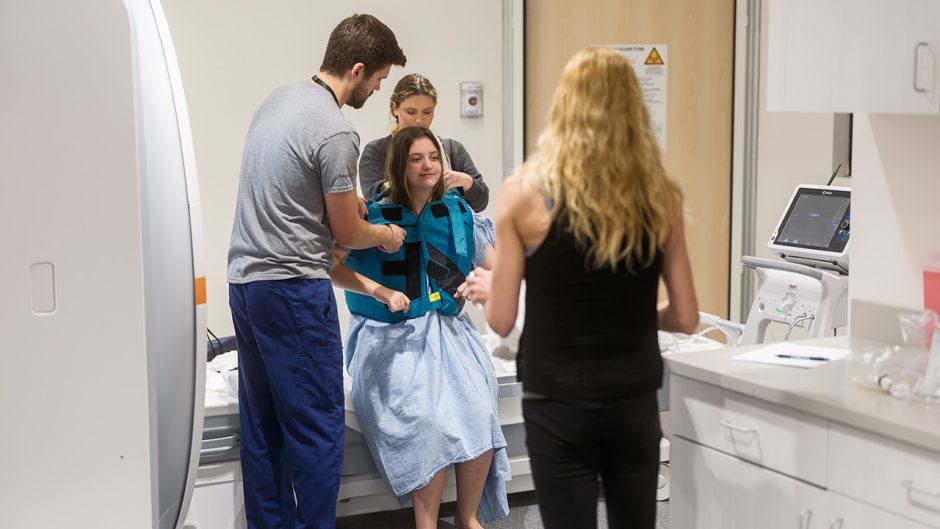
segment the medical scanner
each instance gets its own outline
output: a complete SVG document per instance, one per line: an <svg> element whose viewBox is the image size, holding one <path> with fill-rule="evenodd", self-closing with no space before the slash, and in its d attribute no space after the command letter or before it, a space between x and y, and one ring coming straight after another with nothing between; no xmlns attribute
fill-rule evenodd
<svg viewBox="0 0 940 529"><path fill-rule="evenodd" d="M773 322L788 327L783 339L788 340L794 327L805 329L808 338L821 338L834 335L837 329L847 325L849 253L851 224L850 207L851 189L846 187L801 185L796 188L768 242L768 247L781 257L783 261L746 256L741 261L744 267L753 269L757 275L757 292L744 325L704 314L703 321L716 326L729 335L731 345L745 345L764 343L768 326Z"/></svg>
<svg viewBox="0 0 940 529"><path fill-rule="evenodd" d="M201 215L191 138L179 70L159 0L4 0L0 5L0 116L2 258L0 264L0 342L4 360L0 375L0 475L0 528L53 527L111 529L179 529L189 504L202 435L205 350L205 284L202 268Z"/></svg>

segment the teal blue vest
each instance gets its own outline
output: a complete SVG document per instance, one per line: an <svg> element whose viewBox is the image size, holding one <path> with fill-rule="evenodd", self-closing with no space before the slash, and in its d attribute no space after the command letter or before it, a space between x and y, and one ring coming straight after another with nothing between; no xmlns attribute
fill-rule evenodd
<svg viewBox="0 0 940 529"><path fill-rule="evenodd" d="M410 300L410 309L405 312L393 312L384 304L369 296L346 292L346 302L350 312L375 320L392 323L418 317L432 310L438 310L444 315L457 315L463 307L464 299L456 300L454 294L472 268L474 252L473 221L471 209L456 190L450 190L439 200L429 202L418 216L402 205L377 203L386 195L382 192L367 203L368 211L367 220L373 224L395 224L407 231L401 250L393 254L386 253L376 248L350 251L344 263L351 269L389 288L406 294Z"/></svg>

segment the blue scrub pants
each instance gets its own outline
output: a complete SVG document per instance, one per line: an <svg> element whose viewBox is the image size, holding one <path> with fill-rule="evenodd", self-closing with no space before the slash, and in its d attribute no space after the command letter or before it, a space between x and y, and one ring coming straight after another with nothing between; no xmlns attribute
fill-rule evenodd
<svg viewBox="0 0 940 529"><path fill-rule="evenodd" d="M238 350L241 439L241 462L248 529L334 529L336 505L343 454L344 408L342 365L342 347L332 284L328 279L289 279L228 285Z"/></svg>

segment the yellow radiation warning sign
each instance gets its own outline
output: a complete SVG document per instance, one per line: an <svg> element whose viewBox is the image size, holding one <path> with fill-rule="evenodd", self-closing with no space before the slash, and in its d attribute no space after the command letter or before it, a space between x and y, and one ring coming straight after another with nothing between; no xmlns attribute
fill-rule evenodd
<svg viewBox="0 0 940 529"><path fill-rule="evenodd" d="M661 56L654 46L651 51L647 57L644 63L646 65L663 65L664 62Z"/></svg>
<svg viewBox="0 0 940 529"><path fill-rule="evenodd" d="M668 44L661 42L643 44L639 43L615 45L609 46L624 54L636 74L650 118L651 126L662 151L666 152L667 90L667 85L669 52Z"/></svg>

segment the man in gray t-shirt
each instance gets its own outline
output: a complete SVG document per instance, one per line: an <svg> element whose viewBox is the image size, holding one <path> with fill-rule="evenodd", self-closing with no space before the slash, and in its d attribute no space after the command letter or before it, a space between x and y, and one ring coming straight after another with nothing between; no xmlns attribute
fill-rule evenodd
<svg viewBox="0 0 940 529"><path fill-rule="evenodd" d="M388 251L398 251L405 235L399 226L373 226L361 218L354 182L359 151L359 135L341 110L344 105L360 108L388 74L392 65L405 65L405 58L392 31L372 15L355 15L342 21L331 34L320 70L311 80L277 88L259 107L253 117L246 137L228 263L229 296L238 348L242 468L246 517L249 529L283 527L334 528L344 432L342 346L330 273L335 242L350 248L381 247Z"/></svg>
<svg viewBox="0 0 940 529"><path fill-rule="evenodd" d="M263 102L254 115L245 144L235 220L229 254L228 279L230 283L299 278L327 278L332 264L333 235L328 222L324 194L349 192L354 189L359 138L351 123L339 109L336 102L326 90L309 80L278 88Z"/></svg>

